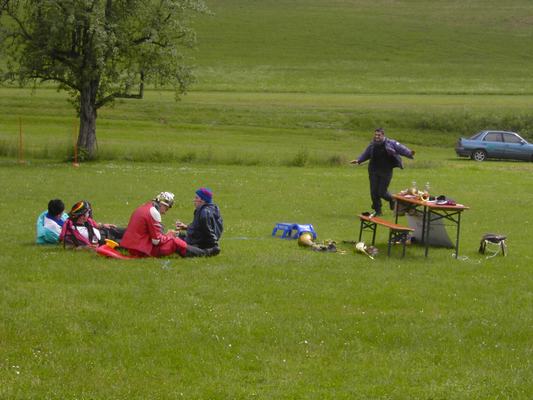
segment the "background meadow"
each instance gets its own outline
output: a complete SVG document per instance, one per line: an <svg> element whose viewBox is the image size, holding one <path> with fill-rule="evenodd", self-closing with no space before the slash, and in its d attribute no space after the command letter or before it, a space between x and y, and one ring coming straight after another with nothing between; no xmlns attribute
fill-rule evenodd
<svg viewBox="0 0 533 400"><path fill-rule="evenodd" d="M530 399L532 391L532 249L533 163L502 161L475 162L454 156L454 141L486 128L514 129L533 140L531 49L533 38L529 1L507 1L231 1L207 2L214 13L194 20L200 46L194 54L198 81L178 103L166 88L151 88L143 101L128 100L100 110L97 123L100 160L73 168L70 163L76 119L65 95L47 87L36 90L0 87L0 214L5 239L0 246L0 399L159 399L298 398L323 399ZM81 198L91 200L97 220L125 225L133 209L164 189L177 193L177 204L164 218L165 226L192 219L194 189L210 185L226 221L221 256L208 259L105 260L90 252L34 245L34 222L50 198L61 197L68 207ZM406 170L396 171L391 190L429 181L434 194L445 194L470 207L463 215L459 260L447 249L431 249L427 260L419 247L411 246L402 260L397 249L386 258L386 231L378 231L379 257L372 262L341 241L358 239L357 214L370 208L366 167L346 164L363 150L376 126L384 126L388 134L417 151L416 160L406 160ZM270 236L275 222L313 223L320 240L335 239L345 254L320 254ZM508 234L509 256L486 258L476 253L482 233L493 232ZM17 163L21 125L24 139L23 164Z"/></svg>

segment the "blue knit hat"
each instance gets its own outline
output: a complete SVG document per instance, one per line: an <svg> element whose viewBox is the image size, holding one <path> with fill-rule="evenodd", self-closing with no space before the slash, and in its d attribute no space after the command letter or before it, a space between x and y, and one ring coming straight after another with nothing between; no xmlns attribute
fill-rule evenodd
<svg viewBox="0 0 533 400"><path fill-rule="evenodd" d="M213 194L211 190L212 189L202 187L195 192L197 196L207 203L212 203L212 198Z"/></svg>

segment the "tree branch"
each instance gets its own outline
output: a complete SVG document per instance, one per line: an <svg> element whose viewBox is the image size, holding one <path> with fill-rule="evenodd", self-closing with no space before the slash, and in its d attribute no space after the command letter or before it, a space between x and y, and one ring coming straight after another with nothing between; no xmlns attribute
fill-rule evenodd
<svg viewBox="0 0 533 400"><path fill-rule="evenodd" d="M23 37L27 40L30 41L32 40L32 37L25 28L23 23L22 22L15 13L10 10L7 6L8 1L5 1L6 8L7 14L10 17L16 22L19 27Z"/></svg>
<svg viewBox="0 0 533 400"><path fill-rule="evenodd" d="M144 94L144 83L145 75L144 70L140 70L140 77L139 90L138 94L131 94L124 92L116 92L109 95L97 102L95 108L97 109L116 98L125 98L142 99ZM125 91L128 91L129 85L125 86Z"/></svg>
<svg viewBox="0 0 533 400"><path fill-rule="evenodd" d="M56 76L49 76L43 75L36 73L34 73L30 75L29 74L28 78L33 79L40 79L42 83L43 82L50 81L55 81L61 83L70 88L77 91L80 91L80 88L76 85L71 82L70 82L63 78Z"/></svg>

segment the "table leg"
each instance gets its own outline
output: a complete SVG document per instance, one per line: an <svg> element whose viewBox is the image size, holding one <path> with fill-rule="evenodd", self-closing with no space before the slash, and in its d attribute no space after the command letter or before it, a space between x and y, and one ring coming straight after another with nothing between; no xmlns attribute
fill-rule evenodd
<svg viewBox="0 0 533 400"><path fill-rule="evenodd" d="M461 212L458 212L457 223L457 234L456 238L455 255L456 260L458 257L459 242L460 236L460 228L461 216Z"/></svg>
<svg viewBox="0 0 533 400"><path fill-rule="evenodd" d="M421 234L421 240L423 244L425 244L427 240L426 239L426 229L427 219L428 209L425 205L423 208L422 231ZM415 211L416 213L416 208Z"/></svg>
<svg viewBox="0 0 533 400"><path fill-rule="evenodd" d="M423 237L425 248L425 255L426 259L428 257L429 245L430 228L431 216L431 210L426 207L424 207L424 216L426 216L426 220L423 224L424 227L425 225L425 239L423 235Z"/></svg>

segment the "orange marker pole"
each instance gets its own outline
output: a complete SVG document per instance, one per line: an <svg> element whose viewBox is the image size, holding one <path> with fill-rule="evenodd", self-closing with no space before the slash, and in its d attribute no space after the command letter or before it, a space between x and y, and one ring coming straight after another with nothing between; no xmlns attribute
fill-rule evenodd
<svg viewBox="0 0 533 400"><path fill-rule="evenodd" d="M23 134L22 123L22 119L23 118L19 117L19 142L18 161L20 163L24 163L23 156Z"/></svg>
<svg viewBox="0 0 533 400"><path fill-rule="evenodd" d="M79 167L78 158L78 150L76 133L76 129L77 127L76 122L74 119L73 128L73 137L74 153L73 166L75 167Z"/></svg>

